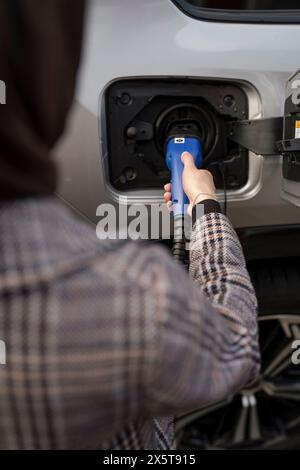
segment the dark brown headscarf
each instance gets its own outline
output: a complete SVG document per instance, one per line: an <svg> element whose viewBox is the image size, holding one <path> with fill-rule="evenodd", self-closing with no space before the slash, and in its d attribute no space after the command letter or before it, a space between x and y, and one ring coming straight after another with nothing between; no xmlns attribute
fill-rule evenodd
<svg viewBox="0 0 300 470"><path fill-rule="evenodd" d="M51 157L51 150L63 132L67 115L73 100L76 77L80 56L84 16L84 0L0 0L0 79L6 83L6 105L0 105L0 199L4 199L36 195L46 195L54 192L56 183L56 172L55 165Z"/></svg>

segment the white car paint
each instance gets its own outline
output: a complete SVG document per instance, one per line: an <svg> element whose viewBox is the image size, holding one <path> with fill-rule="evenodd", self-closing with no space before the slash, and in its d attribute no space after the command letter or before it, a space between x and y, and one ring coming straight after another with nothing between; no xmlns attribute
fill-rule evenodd
<svg viewBox="0 0 300 470"><path fill-rule="evenodd" d="M102 113L102 95L108 84L117 78L140 76L182 76L232 79L244 82L248 92L251 118L279 116L283 114L286 81L293 72L300 68L300 25L225 23L195 20L184 14L169 0L91 0L87 17L84 50L76 102L71 116L69 130L56 152L61 170L59 195L80 213L92 221L96 222L96 207L103 202L116 201L120 195L112 190L106 179L107 157L103 128L105 117ZM300 223L300 211L280 198L281 177L281 156L264 158L251 154L251 166L248 183L244 189L229 194L229 215L236 227L287 224ZM162 202L162 191L143 191L128 195L129 200L153 203Z"/></svg>

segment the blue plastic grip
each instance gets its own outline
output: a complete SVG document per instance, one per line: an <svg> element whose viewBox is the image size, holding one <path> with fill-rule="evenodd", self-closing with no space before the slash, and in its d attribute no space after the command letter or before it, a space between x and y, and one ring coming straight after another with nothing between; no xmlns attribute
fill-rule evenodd
<svg viewBox="0 0 300 470"><path fill-rule="evenodd" d="M183 166L181 159L182 154L187 151L193 156L196 167L201 169L203 158L203 152L201 140L195 137L173 137L168 140L166 154L166 163L171 173L172 195L173 214L175 218L186 215L189 201L183 190L182 180Z"/></svg>

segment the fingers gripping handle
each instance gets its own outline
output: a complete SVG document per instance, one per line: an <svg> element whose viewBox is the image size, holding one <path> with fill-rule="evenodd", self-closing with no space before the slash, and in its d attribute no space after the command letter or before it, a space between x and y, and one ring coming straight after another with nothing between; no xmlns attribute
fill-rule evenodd
<svg viewBox="0 0 300 470"><path fill-rule="evenodd" d="M201 139L194 137L171 137L167 143L166 160L167 165L171 173L172 195L172 202L174 217L184 216L186 215L189 202L188 198L184 192L183 187L182 178L184 166L182 162L181 157L184 152L188 152L193 156L196 167L201 169L203 158L203 153Z"/></svg>

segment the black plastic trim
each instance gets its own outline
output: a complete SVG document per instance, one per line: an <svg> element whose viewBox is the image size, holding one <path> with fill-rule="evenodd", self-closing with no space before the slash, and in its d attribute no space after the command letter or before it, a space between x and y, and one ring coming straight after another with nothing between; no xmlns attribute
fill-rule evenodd
<svg viewBox="0 0 300 470"><path fill-rule="evenodd" d="M262 260L300 257L300 247L299 243L300 231L300 224L294 225L286 225L266 226L237 229L237 233L241 242L244 251L245 257L248 262Z"/></svg>
<svg viewBox="0 0 300 470"><path fill-rule="evenodd" d="M223 190L225 181L227 190L236 190L244 187L248 180L249 164L248 151L228 138L227 122L234 120L242 120L248 116L248 98L242 86L238 81L211 79L197 79L185 77L134 77L112 81L106 89L105 98L107 144L109 155L109 175L111 186L121 192L138 189L160 188L169 181L170 176L165 163L164 144L174 125L178 124L177 110L183 108L186 112L184 123L188 120L190 127L195 126L203 139L204 167L213 173L216 187ZM229 105L224 99L231 97Z"/></svg>
<svg viewBox="0 0 300 470"><path fill-rule="evenodd" d="M198 7L189 3L187 0L171 0L181 11L193 18L206 21L241 23L253 23L276 24L287 24L291 23L294 24L300 23L300 9L292 10L250 10L246 11L234 10L221 10Z"/></svg>
<svg viewBox="0 0 300 470"><path fill-rule="evenodd" d="M267 156L270 155L278 155L278 151L277 142L282 138L284 121L283 117L276 117L272 118L251 120L235 121L228 124L228 135L230 139L247 149L259 155Z"/></svg>

